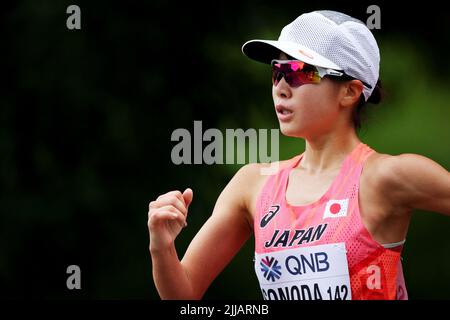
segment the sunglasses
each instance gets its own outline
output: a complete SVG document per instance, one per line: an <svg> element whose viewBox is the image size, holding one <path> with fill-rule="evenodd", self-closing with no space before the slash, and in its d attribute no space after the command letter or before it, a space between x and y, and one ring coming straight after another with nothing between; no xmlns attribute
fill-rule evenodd
<svg viewBox="0 0 450 320"><path fill-rule="evenodd" d="M324 76L338 77L344 80L354 80L355 78L349 76L342 72L336 70L314 66L298 60L272 60L271 64L272 66L272 82L276 87L283 77L290 87L296 88L304 84L318 84ZM371 88L371 86L360 80L365 87Z"/></svg>

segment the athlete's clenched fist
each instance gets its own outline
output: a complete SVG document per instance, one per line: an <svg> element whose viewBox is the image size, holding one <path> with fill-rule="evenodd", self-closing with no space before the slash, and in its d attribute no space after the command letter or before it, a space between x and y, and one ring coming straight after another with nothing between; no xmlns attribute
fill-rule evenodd
<svg viewBox="0 0 450 320"><path fill-rule="evenodd" d="M148 226L150 237L150 250L163 250L168 248L173 244L175 239L183 227L187 225L186 221L188 209L193 197L193 191L188 187L182 194L179 190L169 192L159 196L156 200L149 203L148 222Z"/></svg>

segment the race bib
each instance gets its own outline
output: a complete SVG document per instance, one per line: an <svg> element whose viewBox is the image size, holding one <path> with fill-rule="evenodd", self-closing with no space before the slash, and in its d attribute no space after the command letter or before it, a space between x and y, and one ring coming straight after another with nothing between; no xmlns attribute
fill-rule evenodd
<svg viewBox="0 0 450 320"><path fill-rule="evenodd" d="M268 253L259 254L255 253L255 269L264 299L269 300L351 300L351 293L350 280L346 252L345 243L337 243L333 244L329 244L297 248Z"/></svg>

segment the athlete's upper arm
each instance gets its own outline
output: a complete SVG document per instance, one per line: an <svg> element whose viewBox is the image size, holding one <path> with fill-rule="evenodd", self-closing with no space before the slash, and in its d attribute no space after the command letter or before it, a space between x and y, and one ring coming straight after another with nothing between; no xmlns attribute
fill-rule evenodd
<svg viewBox="0 0 450 320"><path fill-rule="evenodd" d="M386 196L397 204L405 208L432 211L450 215L450 172L434 161L421 155L413 154L403 154L396 156L391 156L384 159L380 168L382 178L384 182Z"/></svg>
<svg viewBox="0 0 450 320"><path fill-rule="evenodd" d="M255 180L258 179L258 164L248 164L240 169L230 181L218 198L212 214L191 242L182 260L182 263L192 284L194 293L196 298L201 298L211 283L230 261L249 237L252 232L252 222L250 221L248 209L249 204L248 201L251 197L251 186L255 184Z"/></svg>

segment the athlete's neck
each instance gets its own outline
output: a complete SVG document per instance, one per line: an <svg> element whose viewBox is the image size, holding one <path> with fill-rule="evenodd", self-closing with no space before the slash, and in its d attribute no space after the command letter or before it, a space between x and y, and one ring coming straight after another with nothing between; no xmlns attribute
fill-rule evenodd
<svg viewBox="0 0 450 320"><path fill-rule="evenodd" d="M305 151L299 167L311 174L318 174L336 170L341 167L342 163L348 154L352 152L357 145L361 142L353 129L339 134L335 132L327 135L321 135L320 137L307 139L305 141Z"/></svg>

